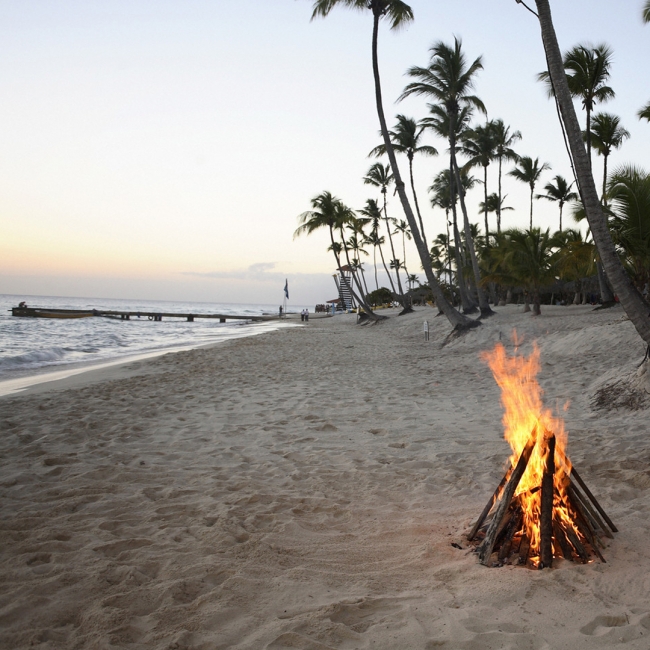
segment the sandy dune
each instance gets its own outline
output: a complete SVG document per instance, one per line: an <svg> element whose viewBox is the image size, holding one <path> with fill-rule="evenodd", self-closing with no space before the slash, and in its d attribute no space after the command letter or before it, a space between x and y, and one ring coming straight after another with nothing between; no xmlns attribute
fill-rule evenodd
<svg viewBox="0 0 650 650"><path fill-rule="evenodd" d="M76 386L54 384L0 401L0 648L302 649L535 649L650 648L650 379L635 372L645 348L619 308L596 313L587 307L546 308L537 320L511 305L476 330L441 349L449 325L430 308L371 327L356 327L348 315L123 367L118 376L82 375ZM499 389L477 353L501 340L509 347L513 326L528 346L536 338L542 350L542 382L549 406L572 400L566 418L572 459L621 531L604 551L608 564L576 565L557 560L557 568L538 572L516 567L488 569L479 565L462 537L500 479L509 449L502 436ZM422 319L431 323L431 342L423 342Z"/></svg>

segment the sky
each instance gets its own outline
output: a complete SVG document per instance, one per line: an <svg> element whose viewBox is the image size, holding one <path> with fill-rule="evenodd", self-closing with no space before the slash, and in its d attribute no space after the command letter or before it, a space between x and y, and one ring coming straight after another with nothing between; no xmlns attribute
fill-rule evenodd
<svg viewBox="0 0 650 650"><path fill-rule="evenodd" d="M292 303L315 304L335 297L334 264L326 232L293 239L298 215L310 208L310 199L327 189L356 210L378 195L361 180L374 160L366 156L379 142L371 63L371 15L336 7L328 18L311 21L312 0L0 0L0 293L279 304L288 278ZM468 58L483 57L484 70L477 77L475 92L484 101L491 119L500 118L523 135L515 150L553 166L541 179L542 186L556 174L571 175L555 111L536 75L545 68L537 19L513 0L411 0L415 21L397 33L382 25L379 52L385 110L391 127L398 112L419 119L427 115L426 101L418 97L395 103L408 80L404 73L412 65L426 66L432 43L460 37ZM599 109L619 115L632 137L610 158L610 169L627 162L650 168L650 124L638 120L635 113L650 100L650 85L643 61L650 61L650 26L641 24L642 0L550 0L561 50L580 43L609 44L615 53L610 83L617 96ZM415 159L416 185L429 238L445 229L444 213L430 208L426 192L434 175L446 166L444 142L428 137L441 156ZM504 191L513 210L504 214L504 227L528 225L529 188L505 176ZM536 200L534 224L558 229L557 205ZM480 185L467 197L471 220L483 223L477 209L483 191ZM405 251L412 271L424 280L413 246ZM403 219L397 197L389 197L390 215ZM599 188L603 164L596 158L593 171ZM496 191L496 171L491 169L487 189ZM372 273L372 256L365 259L369 280Z"/></svg>

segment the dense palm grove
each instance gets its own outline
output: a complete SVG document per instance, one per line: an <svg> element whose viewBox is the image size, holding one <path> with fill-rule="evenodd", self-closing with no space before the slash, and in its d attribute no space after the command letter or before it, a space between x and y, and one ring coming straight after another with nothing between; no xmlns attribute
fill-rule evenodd
<svg viewBox="0 0 650 650"><path fill-rule="evenodd" d="M300 215L296 236L327 228L337 268L348 270L351 295L370 318L381 318L372 311L387 299L409 310L414 301L431 298L456 329L478 325L474 312L485 318L494 313L490 305L504 305L516 299L539 315L541 302L560 301L613 303L615 293L643 338L650 344L647 302L650 279L650 173L634 165L621 165L610 170L609 156L630 138L619 117L600 108L616 96L610 77L613 53L606 44L577 44L560 57L547 0L536 0L538 13L526 6L539 19L549 68L538 75L557 107L573 177L550 176L551 164L523 151L523 134L500 119L487 119L487 108L473 90L483 67L482 58L468 59L460 39L432 44L427 64L406 70L409 80L400 98L421 97L424 115L418 119L399 113L390 128L384 114L378 63L378 24L384 19L393 29L413 19L412 9L400 0L314 0L313 17L325 17L337 4L367 11L373 15L373 66L381 142L367 155L374 160L361 181L374 191L363 207L353 209L327 190L312 199L311 209ZM529 189L529 211L518 228L502 229L502 218L509 209L503 185L522 182ZM541 200L557 205L557 230L542 229L535 225L535 204ZM432 174L427 193L415 187L414 165L431 165L434 159L439 170ZM423 207L427 205L445 215L445 232L432 233ZM481 191L480 214L469 214L467 193ZM592 155L602 156L604 175L596 183L591 170ZM420 259L407 259L406 240L414 242ZM488 168L497 169L497 188L488 187ZM650 121L650 104L638 110L638 118ZM650 0L646 0L641 18L650 23ZM382 268L390 286L380 287L378 268ZM586 235L575 224L585 219ZM575 122L575 102L583 119ZM407 172L402 178L399 161Z"/></svg>

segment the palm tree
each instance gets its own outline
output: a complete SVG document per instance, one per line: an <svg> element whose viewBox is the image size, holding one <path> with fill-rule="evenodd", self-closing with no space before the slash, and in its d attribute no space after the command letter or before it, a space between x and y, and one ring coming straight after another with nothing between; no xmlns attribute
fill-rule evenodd
<svg viewBox="0 0 650 650"><path fill-rule="evenodd" d="M409 285L410 290L412 290L415 284L420 284L419 281L418 276L414 274L409 274L407 278L407 281Z"/></svg>
<svg viewBox="0 0 650 650"><path fill-rule="evenodd" d="M393 259L396 257L391 231L389 218L387 212L387 190L389 185L395 181L389 165L383 165L380 163L376 163L371 166L363 180L365 184L371 185L380 188L383 198L383 212ZM397 284L400 297L404 294L398 269L396 269Z"/></svg>
<svg viewBox="0 0 650 650"><path fill-rule="evenodd" d="M646 2L643 9L643 15L642 13L643 21L646 23L650 22L650 0L646 0Z"/></svg>
<svg viewBox="0 0 650 650"><path fill-rule="evenodd" d="M544 187L545 194L537 194L535 198L542 198L553 202L557 202L559 206L559 232L562 232L562 214L565 203L579 200L579 195L575 192L570 191L574 183L568 184L567 180L559 174L554 177L555 184L552 182L547 183Z"/></svg>
<svg viewBox="0 0 650 650"><path fill-rule="evenodd" d="M358 212L370 220L371 228L369 238L372 245L379 250L383 266L387 274L393 294L396 294L395 288L391 274L385 261L382 246L385 242L385 238L379 235L379 228L382 217L382 212L377 202L373 199L368 199L365 207ZM375 276L377 287L378 288L376 260L376 251L375 253Z"/></svg>
<svg viewBox="0 0 650 650"><path fill-rule="evenodd" d="M512 176L518 180L529 185L530 189L530 230L532 230L533 216L533 208L534 188L543 171L551 169L551 165L545 162L540 167L538 157L534 160L528 156L518 158L517 166L507 174Z"/></svg>
<svg viewBox="0 0 650 650"><path fill-rule="evenodd" d="M620 125L620 118L615 115L602 112L595 115L592 121L591 139L591 144L598 154L603 156L604 161L604 165L602 198L604 205L607 205L606 187L607 180L608 158L613 149L618 149L623 143L625 139L630 137L629 132Z"/></svg>
<svg viewBox="0 0 650 650"><path fill-rule="evenodd" d="M395 178L396 188L417 249L425 273L436 302L455 330L460 331L476 326L477 322L467 318L458 312L446 299L443 292L434 275L427 246L420 233L402 180L393 146L391 142L384 113L378 59L378 39L379 23L382 18L388 18L391 29L399 28L413 19L413 13L411 7L401 0L314 0L312 19L318 16L327 16L334 7L338 5L360 10L370 10L373 17L372 50L372 59L376 106L381 131L390 165Z"/></svg>
<svg viewBox="0 0 650 650"><path fill-rule="evenodd" d="M455 37L453 47L441 41L435 43L430 49L431 56L429 66L425 68L414 66L407 71L407 75L418 80L407 85L399 99L414 95L422 95L433 98L448 118L448 133L450 157L450 165L456 184L465 223L466 243L470 256L475 279L481 316L486 317L494 313L490 308L485 294L482 289L480 273L476 251L470 235L471 231L465 203L465 195L456 158L457 124L463 107L475 108L485 113L486 109L480 99L471 93L476 75L483 67L481 57L477 58L469 65L463 52L461 40Z"/></svg>
<svg viewBox="0 0 650 650"><path fill-rule="evenodd" d="M487 210L488 213L501 213L504 211L511 211L515 209L504 205L508 194L504 195L500 200L498 193L492 193L487 196L487 202L479 202L479 210L483 211ZM500 232L500 227L498 227L497 234Z"/></svg>
<svg viewBox="0 0 650 650"><path fill-rule="evenodd" d="M330 235L331 245L329 249L334 253L340 277L344 279L340 258L341 244L334 239L334 231L342 227L341 220L348 215L348 210L339 199L326 190L310 200L313 210L303 212L298 218L300 224L294 233L294 238L304 234L308 235L323 228L327 228ZM369 317L375 321L384 318L375 314L363 298L358 297L353 287L348 285L352 296L363 308Z"/></svg>
<svg viewBox="0 0 650 650"><path fill-rule="evenodd" d="M406 154L409 164L409 173L412 192L423 239L426 243L426 237L414 183L413 168L413 159L415 154L418 153L429 156L434 156L439 153L434 147L420 144L421 136L426 126L420 125L413 119L400 114L397 117L397 124L394 131L389 131L389 135L391 139L395 152ZM378 157L386 154L386 146L382 144L373 149L369 155Z"/></svg>
<svg viewBox="0 0 650 650"><path fill-rule="evenodd" d="M554 27L548 0L535 0L543 44L548 65L549 76L554 87L563 126L566 133L572 160L576 173L580 192L592 235L605 270L623 308L643 340L650 346L650 320L647 305L630 278L617 254L608 226L607 220L597 193L588 157L582 138L582 134L575 111Z"/></svg>
<svg viewBox="0 0 650 650"><path fill-rule="evenodd" d="M461 153L469 159L466 164L467 168L477 167L479 166L483 167L483 175L484 197L483 207L485 223L486 243L489 247L489 235L488 212L487 206L488 202L487 175L487 170L489 165L496 156L497 144L493 122L487 121L485 125L466 130L461 137L461 144L460 149Z"/></svg>
<svg viewBox="0 0 650 650"><path fill-rule="evenodd" d="M612 51L607 45L603 44L595 47L588 45L576 45L564 55L563 64L569 89L571 96L582 100L582 104L586 114L586 137L588 160L591 168L591 114L596 103L607 101L615 97L615 92L606 83L610 75L610 69L612 61ZM547 83L549 96L554 96L553 85L550 81L549 71L538 74L538 79Z"/></svg>
<svg viewBox="0 0 650 650"><path fill-rule="evenodd" d="M506 126L501 118L491 122L496 143L496 148L495 157L498 161L498 209L496 210L497 222L497 232L501 233L501 217L502 207L505 197L502 198L502 188L501 184L502 176L502 164L503 160L515 162L519 157L511 147L523 137L519 131L510 132L510 127Z"/></svg>

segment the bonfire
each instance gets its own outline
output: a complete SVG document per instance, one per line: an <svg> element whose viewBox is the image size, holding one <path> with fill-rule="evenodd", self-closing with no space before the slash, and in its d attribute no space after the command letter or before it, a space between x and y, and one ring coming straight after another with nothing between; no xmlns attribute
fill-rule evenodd
<svg viewBox="0 0 650 650"><path fill-rule="evenodd" d="M613 537L616 528L576 470L567 455L567 435L562 418L544 407L542 400L543 391L537 381L540 353L536 345L528 357L520 355L509 356L502 344L498 344L493 351L483 354L501 390L501 400L505 410L503 420L505 436L512 450L507 471L494 493L468 535L469 541L474 543L481 563L487 566L501 566L505 564L517 564L539 569L551 567L554 558L562 557L568 560L586 563L596 558L605 563L601 550L604 546L603 537Z"/></svg>

